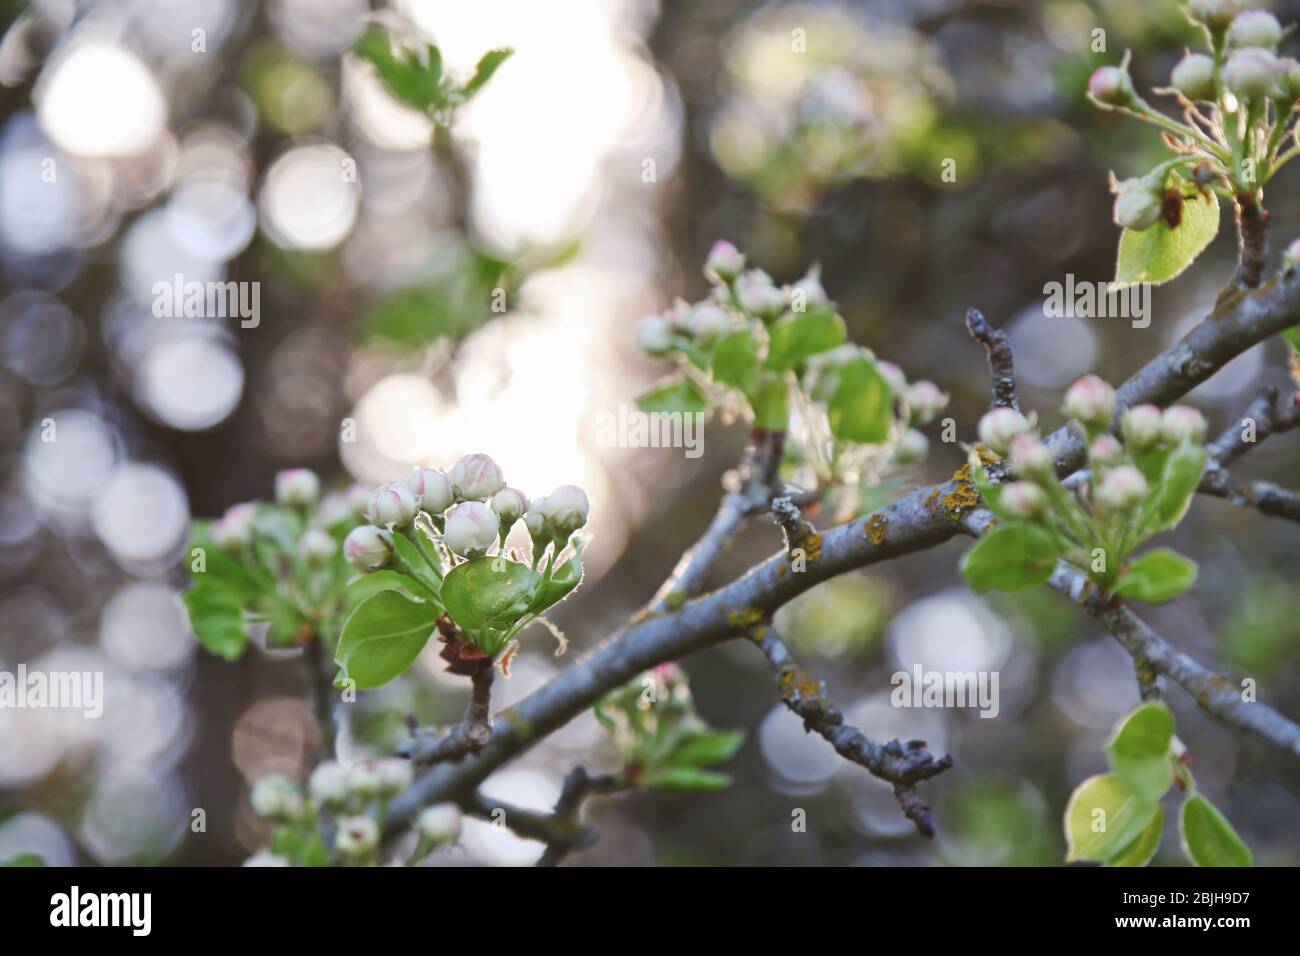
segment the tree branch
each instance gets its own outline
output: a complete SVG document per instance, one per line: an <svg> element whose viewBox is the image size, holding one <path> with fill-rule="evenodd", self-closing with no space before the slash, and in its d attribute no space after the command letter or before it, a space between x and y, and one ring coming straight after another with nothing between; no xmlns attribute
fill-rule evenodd
<svg viewBox="0 0 1300 956"><path fill-rule="evenodd" d="M554 809L554 818L572 831L593 833L592 839L584 842L563 838L547 840L547 848L537 863L539 867L555 867L572 851L580 849L594 841L594 831L581 826L581 811L584 802L589 795L614 793L628 788L627 782L619 775L609 774L592 776L580 765L573 768L566 777L562 790Z"/></svg>
<svg viewBox="0 0 1300 956"><path fill-rule="evenodd" d="M482 750L492 738L493 730L490 715L490 694L494 676L493 664L488 660L485 665L475 669L471 676L471 697L464 719L445 733L434 729L414 729L412 738L399 745L397 753L418 763L431 764L449 760L453 761Z"/></svg>
<svg viewBox="0 0 1300 956"><path fill-rule="evenodd" d="M1216 441L1207 447L1207 465L1198 491L1226 500L1236 505L1255 508L1263 513L1300 522L1300 496L1269 482L1255 481L1243 487L1235 487L1226 468L1271 435L1300 427L1300 394L1291 393L1287 400L1281 400L1279 390L1273 385L1261 389L1240 420L1253 422L1253 441L1245 440L1245 426L1237 423L1224 431Z"/></svg>
<svg viewBox="0 0 1300 956"><path fill-rule="evenodd" d="M1007 334L1003 331L993 329L981 312L971 307L966 314L966 326L971 336L985 347L992 380L992 407L1008 407L1020 411L1017 395L1017 386L1014 367L1014 357Z"/></svg>

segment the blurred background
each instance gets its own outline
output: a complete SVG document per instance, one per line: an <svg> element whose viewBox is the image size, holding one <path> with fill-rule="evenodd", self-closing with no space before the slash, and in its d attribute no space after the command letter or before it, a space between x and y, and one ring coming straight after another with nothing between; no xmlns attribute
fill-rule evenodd
<svg viewBox="0 0 1300 956"><path fill-rule="evenodd" d="M730 238L781 282L816 262L856 341L950 392L960 439L971 440L989 390L984 358L961 326L971 305L1011 331L1024 403L1054 428L1062 388L1086 370L1118 382L1202 318L1233 265L1234 240L1228 227L1193 271L1154 294L1153 322L1044 317L1044 283L1111 279L1117 238L1106 177L1142 174L1161 156L1153 130L1092 109L1082 96L1089 71L1133 49L1138 89L1160 86L1194 34L1172 0L859 0L853 3L609 0L367 3L363 0L0 0L0 667L105 672L105 716L0 708L0 859L31 851L56 864L238 864L267 839L247 802L250 783L273 771L302 778L321 757L297 662L257 651L230 665L199 650L178 601L187 522L271 493L273 473L291 464L315 467L332 487L404 477L415 463L447 467L464 452L488 451L530 496L578 482L594 500L587 583L556 615L580 655L642 605L707 523L746 439L744 423L710 423L701 459L670 449L602 449L595 424L667 371L633 344L640 316L707 291L699 266L715 238ZM778 703L766 661L745 642L686 660L697 708L713 725L747 730L729 789L707 794L633 794L589 806L603 839L570 861L613 864L1054 865L1065 856L1060 817L1072 787L1105 767L1104 738L1138 697L1128 655L1065 600L1046 590L984 600L955 574L962 541L818 586L779 615L794 651L868 735L924 739L956 767L925 786L940 835L920 839L884 785L841 759ZM1201 563L1196 590L1143 616L1198 660L1257 679L1261 698L1300 718L1300 547L1287 523L1202 497L1169 542ZM1222 807L1262 864L1300 864L1300 767L1217 725L1174 688L1167 694L1202 789ZM488 47L517 50L457 120L450 149L432 150L429 120L397 103L349 49L373 13L404 19L440 46L448 69L465 76ZM466 692L428 650L410 676L354 704L344 760L392 750L409 711L432 723L458 717ZM495 775L483 789L496 798L545 810L573 763L601 768L608 744L589 713ZM999 671L1001 714L892 708L889 675L918 663L928 670ZM155 317L152 287L175 277L260 283L260 321ZM1284 347L1276 340L1249 351L1190 397L1217 431L1233 422L1262 383L1287 383ZM531 863L542 848L472 821L442 863ZM569 665L535 637L496 687L495 707L510 705ZM777 531L760 520L734 540L712 579L724 583L779 547ZM1267 195L1275 250L1300 233L1296 168L1287 168ZM1300 452L1285 436L1255 450L1236 471L1293 485ZM918 482L945 479L963 460L935 425ZM1155 863L1181 861L1172 828ZM1300 2L1273 4L1284 25L1300 15ZM807 832L791 832L793 810L806 810Z"/></svg>

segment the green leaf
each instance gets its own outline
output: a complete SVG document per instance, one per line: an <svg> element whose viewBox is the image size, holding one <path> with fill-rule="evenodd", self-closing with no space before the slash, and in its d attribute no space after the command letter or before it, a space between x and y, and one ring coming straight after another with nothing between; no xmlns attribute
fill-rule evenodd
<svg viewBox="0 0 1300 956"><path fill-rule="evenodd" d="M730 759L740 747L744 739L744 733L740 731L727 731L705 730L688 736L671 751L666 760L668 764L676 766L704 767L724 762Z"/></svg>
<svg viewBox="0 0 1300 956"><path fill-rule="evenodd" d="M779 371L790 370L810 356L832 349L843 343L847 336L844 321L831 309L818 309L793 315L772 325L769 330L770 338L766 367Z"/></svg>
<svg viewBox="0 0 1300 956"><path fill-rule="evenodd" d="M483 556L463 563L452 569L444 579L441 596L445 607L456 623L487 653L494 654L504 643L512 627L528 613L539 592L542 576L525 565L498 557Z"/></svg>
<svg viewBox="0 0 1300 956"><path fill-rule="evenodd" d="M785 374L763 371L760 375L756 393L752 400L756 427L772 431L784 431L789 427L788 384Z"/></svg>
<svg viewBox="0 0 1300 956"><path fill-rule="evenodd" d="M827 402L828 421L833 435L838 439L863 444L880 444L889 438L893 417L893 394L886 380L878 371L874 361L863 356L844 363L837 369L837 382Z"/></svg>
<svg viewBox="0 0 1300 956"><path fill-rule="evenodd" d="M1166 794L1173 781L1170 759L1170 751L1175 729L1174 718L1168 707L1160 702L1148 702L1137 707L1118 725L1107 746L1112 768L1127 786L1146 800L1157 802Z"/></svg>
<svg viewBox="0 0 1300 956"><path fill-rule="evenodd" d="M1158 810L1158 804L1144 799L1128 787L1117 774L1091 776L1074 790L1065 810L1064 827L1067 844L1067 862L1082 860L1105 862L1126 849L1148 825Z"/></svg>
<svg viewBox="0 0 1300 956"><path fill-rule="evenodd" d="M399 569L415 580L423 591L436 598L442 586L442 578L433 568L421 552L420 548L401 531L395 531L392 535L392 541ZM426 535L425 540L432 553L433 548Z"/></svg>
<svg viewBox="0 0 1300 956"><path fill-rule="evenodd" d="M429 596L422 586L408 575L389 569L361 574L348 582L346 594L346 603L349 611L374 594L386 590L396 591L411 600L418 603L428 600Z"/></svg>
<svg viewBox="0 0 1300 956"><path fill-rule="evenodd" d="M1204 249L1217 234L1219 226L1219 207L1217 198L1211 195L1207 197L1193 197L1183 201L1179 226L1171 230L1162 220L1147 229L1139 231L1124 229L1120 239L1115 284L1146 283L1158 285L1176 278Z"/></svg>
<svg viewBox="0 0 1300 956"><path fill-rule="evenodd" d="M488 51L481 57L470 80L465 84L461 91L465 100L469 99L479 91L490 79L497 70L515 51L511 48L503 48Z"/></svg>
<svg viewBox="0 0 1300 956"><path fill-rule="evenodd" d="M1152 549L1128 564L1112 593L1150 603L1162 603L1188 590L1196 581L1198 569L1196 564L1168 548Z"/></svg>
<svg viewBox="0 0 1300 956"><path fill-rule="evenodd" d="M249 641L243 613L243 601L237 593L205 579L193 585L180 596L188 614L190 629L202 645L210 652L231 661L239 659Z"/></svg>
<svg viewBox="0 0 1300 956"><path fill-rule="evenodd" d="M371 29L362 34L353 47L355 53L372 64L391 94L408 105L425 112L441 107L446 102L441 83L441 56L435 46L426 47L427 62L422 62L417 51L405 48L395 48L388 34L381 30Z"/></svg>
<svg viewBox="0 0 1300 956"><path fill-rule="evenodd" d="M708 400L703 391L691 380L683 375L678 375L660 384L640 397L637 401L638 408L644 412L650 413L657 412L691 414L704 413L708 408Z"/></svg>
<svg viewBox="0 0 1300 956"><path fill-rule="evenodd" d="M1210 801L1197 794L1184 801L1180 816L1180 834L1184 852L1194 865L1209 867L1242 867L1254 865L1251 852L1224 816Z"/></svg>
<svg viewBox="0 0 1300 956"><path fill-rule="evenodd" d="M1300 328L1290 328L1282 331L1281 335L1288 344L1293 354L1300 355Z"/></svg>
<svg viewBox="0 0 1300 956"><path fill-rule="evenodd" d="M684 766L672 766L658 769L646 774L642 781L642 787L649 789L696 791L715 790L724 788L730 785L732 779L726 774Z"/></svg>
<svg viewBox="0 0 1300 956"><path fill-rule="evenodd" d="M336 663L342 668L343 676L353 679L359 689L380 687L405 671L418 656L434 629L439 610L431 603L415 603L396 590L383 590L371 596L357 606L344 625L335 656Z"/></svg>
<svg viewBox="0 0 1300 956"><path fill-rule="evenodd" d="M716 381L737 388L749 398L756 393L759 379L758 342L749 329L739 329L723 336L715 346L712 365L712 374Z"/></svg>
<svg viewBox="0 0 1300 956"><path fill-rule="evenodd" d="M528 610L532 615L540 615L563 599L575 589L583 578L583 569L580 553L552 570L550 578L544 577L539 581L535 595L530 604Z"/></svg>
<svg viewBox="0 0 1300 956"><path fill-rule="evenodd" d="M1155 814L1149 823L1133 841L1105 861L1104 867L1145 867L1157 853L1163 833L1164 811L1163 806L1157 806Z"/></svg>
<svg viewBox="0 0 1300 956"><path fill-rule="evenodd" d="M1201 480L1206 458L1205 448L1185 441L1170 453L1164 463L1160 480L1151 490L1143 507L1140 525L1143 529L1154 532L1174 527L1182 518Z"/></svg>
<svg viewBox="0 0 1300 956"><path fill-rule="evenodd" d="M22 853L9 858L3 862L2 866L7 867L17 867L21 868L36 867L44 867L45 863L42 857L33 853Z"/></svg>
<svg viewBox="0 0 1300 956"><path fill-rule="evenodd" d="M960 571L977 593L992 589L1012 591L1043 583L1050 577L1060 553L1057 541L1047 530L1038 525L1025 522L1012 522L999 525L980 538L961 560Z"/></svg>

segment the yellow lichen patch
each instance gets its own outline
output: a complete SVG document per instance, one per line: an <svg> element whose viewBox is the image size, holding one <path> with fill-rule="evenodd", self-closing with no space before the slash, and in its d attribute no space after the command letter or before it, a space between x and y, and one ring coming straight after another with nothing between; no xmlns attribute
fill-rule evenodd
<svg viewBox="0 0 1300 956"><path fill-rule="evenodd" d="M778 680L779 691L783 699L818 699L821 694L821 685L804 670L796 665L782 668Z"/></svg>
<svg viewBox="0 0 1300 956"><path fill-rule="evenodd" d="M728 614L728 622L736 631L747 632L765 620L765 615L756 608L747 608L740 611L733 611Z"/></svg>
<svg viewBox="0 0 1300 956"><path fill-rule="evenodd" d="M686 599L686 593L679 591L671 591L664 599L664 604L669 608L675 610L683 605Z"/></svg>
<svg viewBox="0 0 1300 956"><path fill-rule="evenodd" d="M798 545L805 551L805 557L808 562L815 562L821 557L822 541L822 536L817 533L813 533L806 536Z"/></svg>
<svg viewBox="0 0 1300 956"><path fill-rule="evenodd" d="M779 576L786 574L789 570L787 565L783 564L777 566L775 573Z"/></svg>
<svg viewBox="0 0 1300 956"><path fill-rule="evenodd" d="M495 716L506 724L515 738L521 741L529 739L532 735L533 729L531 722L519 715L515 708L511 707L498 712Z"/></svg>
<svg viewBox="0 0 1300 956"><path fill-rule="evenodd" d="M972 464L969 460L952 474L953 487L942 499L945 514L951 519L958 519L964 511L976 507L980 500L979 494L972 481ZM981 445L976 445L975 450L980 466L987 468L1000 460L999 456ZM925 501L927 506L932 508L941 490L936 488Z"/></svg>
<svg viewBox="0 0 1300 956"><path fill-rule="evenodd" d="M881 513L875 513L865 522L865 534L874 545L879 545L883 543L885 537L887 526L887 520Z"/></svg>

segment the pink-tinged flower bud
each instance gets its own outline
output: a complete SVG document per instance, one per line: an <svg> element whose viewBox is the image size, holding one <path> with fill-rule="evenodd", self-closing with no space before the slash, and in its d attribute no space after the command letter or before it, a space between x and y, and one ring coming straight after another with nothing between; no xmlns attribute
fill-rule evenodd
<svg viewBox="0 0 1300 956"><path fill-rule="evenodd" d="M1241 10L1241 0L1189 0L1188 9L1194 19L1216 31L1220 31L1226 29Z"/></svg>
<svg viewBox="0 0 1300 956"><path fill-rule="evenodd" d="M547 529L557 541L563 542L574 532L583 527L587 522L589 511L589 502L586 494L580 487L573 485L564 485L554 490L542 503L541 512Z"/></svg>
<svg viewBox="0 0 1300 956"><path fill-rule="evenodd" d="M737 279L735 288L738 301L744 310L765 321L774 319L785 311L785 299L783 293L774 285L770 276L764 271L755 269L744 273Z"/></svg>
<svg viewBox="0 0 1300 956"><path fill-rule="evenodd" d="M312 470L301 468L281 470L275 477L275 489L276 499L279 504L287 506L304 506L313 504L320 495L320 480Z"/></svg>
<svg viewBox="0 0 1300 956"><path fill-rule="evenodd" d="M1030 432L1014 435L1009 444L1009 459L1017 475L1029 479L1042 479L1054 473L1054 460L1052 454L1042 442Z"/></svg>
<svg viewBox="0 0 1300 956"><path fill-rule="evenodd" d="M1294 58L1288 57L1278 61L1278 82L1285 99L1289 101L1300 99L1300 62Z"/></svg>
<svg viewBox="0 0 1300 956"><path fill-rule="evenodd" d="M1211 57L1201 54L1187 53L1171 72L1171 85L1190 101L1215 101L1214 62Z"/></svg>
<svg viewBox="0 0 1300 956"><path fill-rule="evenodd" d="M337 806L342 804L348 796L348 770L336 761L326 761L315 768L310 776L308 783L308 791L313 803L319 806Z"/></svg>
<svg viewBox="0 0 1300 956"><path fill-rule="evenodd" d="M214 522L211 528L211 535L214 543L224 551L235 551L251 541L256 515L256 506L250 503L240 503L230 507L218 521Z"/></svg>
<svg viewBox="0 0 1300 956"><path fill-rule="evenodd" d="M1296 239L1291 241L1286 248L1283 255L1283 266L1286 271L1293 271L1300 263L1300 239Z"/></svg>
<svg viewBox="0 0 1300 956"><path fill-rule="evenodd" d="M1003 486L999 499L1002 508L1011 518L1028 519L1041 515L1047 507L1047 499L1043 490L1036 485L1026 481L1015 481Z"/></svg>
<svg viewBox="0 0 1300 956"><path fill-rule="evenodd" d="M297 784L287 777L276 774L262 778L252 789L250 799L253 810L258 817L270 819L282 819L297 816L302 807L302 796Z"/></svg>
<svg viewBox="0 0 1300 956"><path fill-rule="evenodd" d="M670 322L661 315L655 314L643 318L637 330L637 344L644 351L652 355L659 355L669 352L673 347L673 330Z"/></svg>
<svg viewBox="0 0 1300 956"><path fill-rule="evenodd" d="M690 332L697 339L704 341L710 341L726 333L732 326L730 317L726 311L715 304L706 301L694 306L689 321Z"/></svg>
<svg viewBox="0 0 1300 956"><path fill-rule="evenodd" d="M705 266L705 275L711 279L723 282L729 282L736 278L745 267L745 256L732 244L724 240L718 240L713 245L708 255Z"/></svg>
<svg viewBox="0 0 1300 956"><path fill-rule="evenodd" d="M1088 87L1089 94L1099 104L1106 107L1129 106L1136 102L1136 92L1128 73L1124 67L1104 66L1094 71L1089 80Z"/></svg>
<svg viewBox="0 0 1300 956"><path fill-rule="evenodd" d="M877 363L877 370L889 385L895 396L904 396L907 388L906 376L896 364L882 361Z"/></svg>
<svg viewBox="0 0 1300 956"><path fill-rule="evenodd" d="M1109 423L1115 408L1116 397L1114 389L1102 379L1094 375L1085 375L1072 384L1066 392L1062 406L1063 413L1068 417L1087 424L1102 425Z"/></svg>
<svg viewBox="0 0 1300 956"><path fill-rule="evenodd" d="M922 433L914 429L908 429L899 440L893 454L893 461L898 464L905 465L914 463L923 460L928 453L929 443L927 437Z"/></svg>
<svg viewBox="0 0 1300 956"><path fill-rule="evenodd" d="M362 525L352 530L345 539L343 546L344 556L351 565L362 571L373 571L383 567L389 562L392 552L391 545L384 532L372 525Z"/></svg>
<svg viewBox="0 0 1300 956"><path fill-rule="evenodd" d="M1119 466L1107 472L1095 494L1097 504L1104 511L1111 513L1121 513L1129 511L1138 506L1145 499L1148 489L1147 483L1141 472L1131 466Z"/></svg>
<svg viewBox="0 0 1300 956"><path fill-rule="evenodd" d="M787 288L785 293L787 301L793 311L802 312L826 306L830 300L820 280L820 267L814 266L806 275Z"/></svg>
<svg viewBox="0 0 1300 956"><path fill-rule="evenodd" d="M315 514L315 520L324 527L328 527L345 522L352 522L355 518L348 500L346 493L336 491L324 494L318 503Z"/></svg>
<svg viewBox="0 0 1300 956"><path fill-rule="evenodd" d="M467 501L459 504L448 514L443 537L448 548L455 553L467 557L474 557L484 553L497 541L500 525L499 518L489 506L479 501Z"/></svg>
<svg viewBox="0 0 1300 956"><path fill-rule="evenodd" d="M451 479L442 470L420 467L414 470L406 482L416 497L417 507L433 514L440 514L454 503L454 493Z"/></svg>
<svg viewBox="0 0 1300 956"><path fill-rule="evenodd" d="M1223 82L1239 98L1245 100L1259 99L1281 95L1278 61L1273 54L1264 49L1248 48L1232 53L1223 69Z"/></svg>
<svg viewBox="0 0 1300 956"><path fill-rule="evenodd" d="M1162 412L1156 405L1144 404L1127 409L1121 417L1121 432L1126 443L1134 449L1139 451L1154 445L1160 438L1162 426Z"/></svg>
<svg viewBox="0 0 1300 956"><path fill-rule="evenodd" d="M1001 407L988 412L981 418L978 428L981 441L987 446L1000 454L1006 454L1012 440L1017 436L1030 431L1030 423L1020 412L1008 407Z"/></svg>
<svg viewBox="0 0 1300 956"><path fill-rule="evenodd" d="M407 760L394 757L377 760L374 767L377 780L379 795L390 797L400 793L410 786L413 779L413 765Z"/></svg>
<svg viewBox="0 0 1300 956"><path fill-rule="evenodd" d="M504 535L527 510L529 505L528 499L523 492L515 488L507 487L498 492L490 501L490 506L499 518L502 536Z"/></svg>
<svg viewBox="0 0 1300 956"><path fill-rule="evenodd" d="M1113 221L1121 227L1137 231L1141 231L1151 227L1159 220L1162 209L1163 199L1160 191L1144 178L1131 178L1121 183L1117 191L1113 209Z"/></svg>
<svg viewBox="0 0 1300 956"><path fill-rule="evenodd" d="M472 454L461 458L453 467L451 477L454 490L458 499L465 500L486 501L506 486L502 471L492 458L484 454Z"/></svg>
<svg viewBox="0 0 1300 956"><path fill-rule="evenodd" d="M460 835L462 823L462 815L458 806L450 801L426 807L416 818L415 828L421 837L436 846L454 842Z"/></svg>
<svg viewBox="0 0 1300 956"><path fill-rule="evenodd" d="M693 307L679 296L670 307L663 312L662 316L669 324L671 330L678 333L685 334L690 334L690 319Z"/></svg>
<svg viewBox="0 0 1300 956"><path fill-rule="evenodd" d="M1282 29L1279 22L1273 14L1262 10L1248 10L1237 15L1230 25L1228 32L1229 43L1236 48L1258 48L1270 51L1275 51L1282 37Z"/></svg>
<svg viewBox="0 0 1300 956"><path fill-rule="evenodd" d="M1097 437L1090 446L1088 454L1090 464L1095 467L1101 466L1108 467L1116 465L1122 461L1124 453L1123 445L1108 432Z"/></svg>
<svg viewBox="0 0 1300 956"><path fill-rule="evenodd" d="M1174 445L1187 441L1196 444L1202 443L1205 437L1207 428L1206 420L1198 410L1189 406L1175 405L1166 409L1162 415L1161 436L1164 442Z"/></svg>
<svg viewBox="0 0 1300 956"><path fill-rule="evenodd" d="M369 505L372 489L362 483L355 483L346 488L345 495L349 508L353 515L358 518L364 517Z"/></svg>
<svg viewBox="0 0 1300 956"><path fill-rule="evenodd" d="M319 528L308 528L298 541L298 555L304 561L311 564L324 564L334 557L337 547L334 538L327 532Z"/></svg>
<svg viewBox="0 0 1300 956"><path fill-rule="evenodd" d="M347 784L350 794L366 799L376 796L379 792L379 778L372 762L354 764L348 769Z"/></svg>
<svg viewBox="0 0 1300 956"><path fill-rule="evenodd" d="M929 422L948 404L949 398L934 382L923 380L914 383L906 388L905 399L915 421L922 424Z"/></svg>
<svg viewBox="0 0 1300 956"><path fill-rule="evenodd" d="M405 482L397 481L390 481L376 488L370 500L368 518L376 526L390 529L403 528L412 522L418 510L418 502L415 494Z"/></svg>
<svg viewBox="0 0 1300 956"><path fill-rule="evenodd" d="M367 816L344 817L339 821L335 843L335 850L344 858L355 858L367 856L378 846L378 827L374 820Z"/></svg>
<svg viewBox="0 0 1300 956"><path fill-rule="evenodd" d="M542 513L542 508L545 498L537 498L532 500L523 517L524 523L535 543L548 540L545 530L545 520Z"/></svg>

